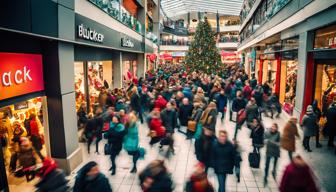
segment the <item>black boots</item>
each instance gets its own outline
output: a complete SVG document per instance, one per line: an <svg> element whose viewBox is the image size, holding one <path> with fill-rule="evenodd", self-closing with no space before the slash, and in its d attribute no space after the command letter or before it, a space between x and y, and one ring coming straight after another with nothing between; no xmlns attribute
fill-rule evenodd
<svg viewBox="0 0 336 192"><path fill-rule="evenodd" d="M129 172L132 173L136 173L137 171L137 169L135 165L134 165L131 171Z"/></svg>

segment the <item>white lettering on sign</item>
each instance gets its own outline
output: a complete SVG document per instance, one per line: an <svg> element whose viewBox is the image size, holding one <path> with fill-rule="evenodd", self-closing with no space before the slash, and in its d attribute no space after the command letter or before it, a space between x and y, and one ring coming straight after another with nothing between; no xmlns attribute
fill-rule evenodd
<svg viewBox="0 0 336 192"><path fill-rule="evenodd" d="M11 72L6 72L4 73L3 73L2 77L2 81L4 86L10 86L11 84L11 77L10 79L11 75Z"/></svg>
<svg viewBox="0 0 336 192"><path fill-rule="evenodd" d="M32 77L30 75L30 69L28 69L25 65L22 70L20 69L19 69L12 73L13 72L4 72L1 76L2 84L7 87L12 85L12 80L17 84L21 84L29 81L33 81ZM12 75L13 73L13 77Z"/></svg>
<svg viewBox="0 0 336 192"><path fill-rule="evenodd" d="M98 42L102 43L104 38L104 35L95 31L95 30L90 28L86 28L83 24L79 24L81 25L78 25L78 37L84 39L96 42Z"/></svg>
<svg viewBox="0 0 336 192"><path fill-rule="evenodd" d="M133 48L134 47L134 43L128 38L124 37L121 39L121 46L124 47L128 47Z"/></svg>
<svg viewBox="0 0 336 192"><path fill-rule="evenodd" d="M15 79L15 83L18 84L22 83L23 79L22 81L22 78L18 77L19 74L22 75L22 71L18 70L17 70L15 74L15 78L13 79Z"/></svg>

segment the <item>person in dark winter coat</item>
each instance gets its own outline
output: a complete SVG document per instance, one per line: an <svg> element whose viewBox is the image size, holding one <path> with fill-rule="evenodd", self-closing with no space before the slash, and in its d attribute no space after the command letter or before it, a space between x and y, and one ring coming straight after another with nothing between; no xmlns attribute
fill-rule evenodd
<svg viewBox="0 0 336 192"><path fill-rule="evenodd" d="M207 175L205 171L205 165L202 163L197 163L195 167L194 171L191 176L189 180L187 181L185 191L188 192L214 192L214 188L213 187L209 181Z"/></svg>
<svg viewBox="0 0 336 192"><path fill-rule="evenodd" d="M280 158L280 133L278 130L278 125L275 123L274 123L271 128L271 129L266 132L265 133L265 139L267 140L266 145L266 163L265 168L264 185L266 186L268 182L268 177L270 162L273 157L274 161L272 175L275 180L276 178L277 163L279 156Z"/></svg>
<svg viewBox="0 0 336 192"><path fill-rule="evenodd" d="M19 151L16 152L12 154L10 162L10 169L12 172L16 171L17 166L17 162L18 162L20 167L22 167L22 172L25 176L27 181L28 182L34 179L35 178L35 174L29 170L31 167L35 166L38 160L37 154L36 153L32 146L31 142L26 138L25 137L21 137Z"/></svg>
<svg viewBox="0 0 336 192"><path fill-rule="evenodd" d="M228 99L226 95L225 94L224 90L222 89L219 94L216 95L215 98L217 106L217 111L221 113L222 113L222 115L221 120L223 121L225 117L225 113L226 111Z"/></svg>
<svg viewBox="0 0 336 192"><path fill-rule="evenodd" d="M45 158L43 162L43 166L39 170L37 174L37 176L41 178L41 179L35 186L38 190L38 192L64 192L68 190L67 182L66 176L63 170L57 168L57 164L56 163L53 159L49 158Z"/></svg>
<svg viewBox="0 0 336 192"><path fill-rule="evenodd" d="M280 192L318 192L320 191L317 186L316 184L315 177L312 172L312 171L306 163L300 156L295 156L297 157L294 157L292 162L286 167L285 171L281 180L280 186L279 188Z"/></svg>
<svg viewBox="0 0 336 192"><path fill-rule="evenodd" d="M134 86L131 91L132 93L131 92L130 104L131 110L135 111L135 112L138 116L140 120L141 123L143 123L143 120L141 108L141 99L138 93L138 90L136 86Z"/></svg>
<svg viewBox="0 0 336 192"><path fill-rule="evenodd" d="M273 118L274 114L273 110L274 111L275 109L277 113L276 117L279 117L282 111L281 104L280 104L278 96L277 97L276 93L273 93L271 97L270 97L268 102L271 113L271 118Z"/></svg>
<svg viewBox="0 0 336 192"><path fill-rule="evenodd" d="M96 162L92 161L82 167L79 171L77 176L76 177L75 186L74 184L73 192L102 192L112 192L112 189L108 180L99 170L98 165Z"/></svg>
<svg viewBox="0 0 336 192"><path fill-rule="evenodd" d="M316 100L314 100L312 104L313 109L315 116L316 114L317 122L319 123L322 116L322 113L319 107L318 106L318 101ZM319 127L316 131L316 148L321 148L322 146L319 141L320 134L320 130Z"/></svg>
<svg viewBox="0 0 336 192"><path fill-rule="evenodd" d="M214 142L212 149L212 156L211 154L213 167L218 179L219 187L218 192L225 192L225 186L226 176L227 174L231 174L233 173L233 169L235 165L236 151L234 145L229 141L228 140L227 132L223 130L222 129L219 133L219 137L218 137L217 141Z"/></svg>
<svg viewBox="0 0 336 192"><path fill-rule="evenodd" d="M256 118L254 118L252 123L251 126L252 132L251 130L252 146L254 147L254 151L258 152L260 155L260 148L263 147L264 143L264 128L261 122Z"/></svg>
<svg viewBox="0 0 336 192"><path fill-rule="evenodd" d="M257 86L253 92L252 93L253 97L254 97L259 108L262 107L263 101L263 91L262 86Z"/></svg>
<svg viewBox="0 0 336 192"><path fill-rule="evenodd" d="M192 114L193 107L190 103L188 98L184 98L182 101L182 103L179 107L179 118L180 124L181 126L185 126L185 128L188 124L188 121L190 118Z"/></svg>
<svg viewBox="0 0 336 192"><path fill-rule="evenodd" d="M86 110L86 103L82 103L80 106L80 107L77 112L77 119L78 117L77 125L79 129L85 127L86 124L88 120Z"/></svg>
<svg viewBox="0 0 336 192"><path fill-rule="evenodd" d="M318 129L317 119L315 114L314 113L313 108L310 104L307 108L306 113L303 118L302 121L302 125L304 134L303 145L305 149L309 152L311 152L312 151L310 147L309 140L310 142L310 137L315 136Z"/></svg>
<svg viewBox="0 0 336 192"><path fill-rule="evenodd" d="M94 139L96 138L96 153L99 153L98 148L100 140L101 142L102 136L102 131L104 123L103 124L102 112L102 108L100 107L98 107L95 114L95 117L91 118L88 119L86 126L84 130L84 134L87 140L87 148L89 155L90 153L90 146Z"/></svg>
<svg viewBox="0 0 336 192"><path fill-rule="evenodd" d="M327 119L326 125L325 126L326 132L329 136L328 145L330 147L335 147L334 143L334 139L336 134L336 126L335 128L336 122L336 97L334 97L334 101L330 106L327 111L326 117ZM336 148L335 149L336 151Z"/></svg>
<svg viewBox="0 0 336 192"><path fill-rule="evenodd" d="M115 159L122 149L123 139L125 135L125 129L124 125L120 122L121 120L119 116L115 115L113 118L111 123L110 124L110 128L106 134L105 133L105 138L107 138L110 146L110 156L112 164L111 168L110 168L112 176L113 175L115 175L116 171L116 166Z"/></svg>
<svg viewBox="0 0 336 192"><path fill-rule="evenodd" d="M202 135L199 138L195 140L195 152L197 160L204 164L205 166L205 171L207 172L208 169L211 165L211 153L213 145L213 143L215 139L214 134L211 130L204 128L203 129Z"/></svg>
<svg viewBox="0 0 336 192"><path fill-rule="evenodd" d="M161 112L161 118L163 126L166 128L166 132L169 133L174 133L174 130L177 126L177 113L175 109L173 107L171 103L172 102L168 102L165 109Z"/></svg>
<svg viewBox="0 0 336 192"><path fill-rule="evenodd" d="M241 123L238 123L238 119L239 115L238 114L240 114L241 110L244 110L246 107L247 103L245 99L243 98L242 93L241 91L237 91L237 95L236 95L237 97L233 100L232 107L232 111L237 113L237 115L236 120L235 118L236 123L234 137L234 139L236 139L238 132L239 128L240 129L242 125Z"/></svg>
<svg viewBox="0 0 336 192"><path fill-rule="evenodd" d="M256 81L255 76L253 73L252 78L250 81L250 85L252 89L256 89L255 88L257 85L257 79Z"/></svg>
<svg viewBox="0 0 336 192"><path fill-rule="evenodd" d="M169 174L165 165L164 166L164 161L160 160L154 160L139 174L139 178L141 187L144 192L172 192L174 188L173 183L170 172Z"/></svg>
<svg viewBox="0 0 336 192"><path fill-rule="evenodd" d="M258 107L254 98L251 98L251 99L246 108L246 122L248 127L253 121L253 119L259 119L260 116Z"/></svg>
<svg viewBox="0 0 336 192"><path fill-rule="evenodd" d="M169 149L168 152L174 152L174 142L173 135L175 127L177 127L177 113L173 107L171 102L168 102L167 105L166 109L164 109L161 113L161 118L164 128L165 126L166 132L166 137L160 144L160 146L161 150L163 146L161 145L169 145Z"/></svg>

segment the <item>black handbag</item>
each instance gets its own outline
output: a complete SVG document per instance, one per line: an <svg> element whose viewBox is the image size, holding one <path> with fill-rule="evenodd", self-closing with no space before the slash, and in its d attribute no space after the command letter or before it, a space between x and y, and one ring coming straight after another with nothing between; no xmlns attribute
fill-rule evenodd
<svg viewBox="0 0 336 192"><path fill-rule="evenodd" d="M106 155L110 155L111 153L111 145L108 143L107 142L104 146L104 154Z"/></svg>
<svg viewBox="0 0 336 192"><path fill-rule="evenodd" d="M254 151L255 152L249 153L248 160L249 158L249 164L251 168L259 168L260 166L260 155L259 153Z"/></svg>

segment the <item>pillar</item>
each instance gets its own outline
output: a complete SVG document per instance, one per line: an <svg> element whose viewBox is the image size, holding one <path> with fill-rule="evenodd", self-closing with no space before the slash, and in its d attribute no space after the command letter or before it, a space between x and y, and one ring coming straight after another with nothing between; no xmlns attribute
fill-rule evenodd
<svg viewBox="0 0 336 192"><path fill-rule="evenodd" d="M138 78L143 77L145 77L145 65L146 59L144 54L142 53L138 53L137 56L137 76Z"/></svg>
<svg viewBox="0 0 336 192"><path fill-rule="evenodd" d="M280 91L281 74L281 59L280 54L276 54L276 58L275 56L277 66L276 69L276 74L275 89L274 89L276 94L279 95Z"/></svg>
<svg viewBox="0 0 336 192"><path fill-rule="evenodd" d="M263 66L264 60L263 59L259 59L259 67L258 82L260 84L262 84L263 80Z"/></svg>
<svg viewBox="0 0 336 192"><path fill-rule="evenodd" d="M77 119L75 103L74 76L74 48L73 44L69 43L55 41L51 41L47 43L44 43L43 56L43 61L45 64L44 72L47 110L47 119L48 123L47 130L47 136L49 140L48 144L50 152L50 156L56 160L61 168L68 174L78 166L82 161L82 153L78 143ZM58 1L58 34L59 38L66 39L73 42L75 38L75 30L74 26L75 22L74 5L74 0L68 1Z"/></svg>
<svg viewBox="0 0 336 192"><path fill-rule="evenodd" d="M122 53L120 52L113 58L112 62L113 68L113 87L116 88L121 88L122 86L123 79L123 75L122 58Z"/></svg>
<svg viewBox="0 0 336 192"><path fill-rule="evenodd" d="M296 100L293 115L299 119L301 112L302 114L305 109L306 105L304 102L306 98L305 95L306 94L305 89L307 83L307 87L308 86L306 74L306 68L308 60L308 56L307 53L308 51L313 49L314 36L313 32L304 32L300 34L299 33L299 38L298 59L298 70L297 79L296 96Z"/></svg>
<svg viewBox="0 0 336 192"><path fill-rule="evenodd" d="M43 62L47 63L47 67L44 69L46 89L48 116L48 125L50 153L51 157L55 159L60 167L68 174L78 166L82 161L82 153L78 143L77 120L75 103L74 76L74 48L72 44L60 42L50 42L45 45L46 49L43 55Z"/></svg>

